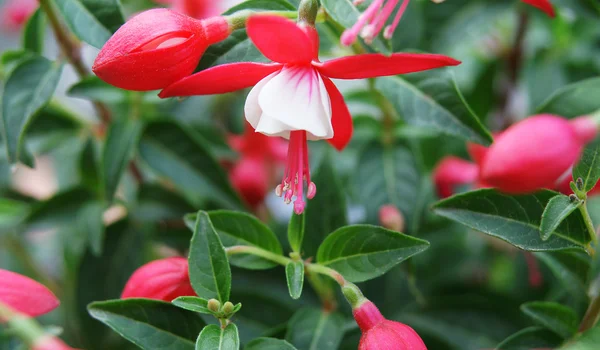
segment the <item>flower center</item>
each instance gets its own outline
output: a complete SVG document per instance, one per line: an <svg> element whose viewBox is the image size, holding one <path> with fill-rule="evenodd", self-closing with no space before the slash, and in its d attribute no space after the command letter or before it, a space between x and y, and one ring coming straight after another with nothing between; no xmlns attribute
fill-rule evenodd
<svg viewBox="0 0 600 350"><path fill-rule="evenodd" d="M281 183L276 188L276 196L283 197L286 204L290 203L295 195L294 208L294 212L299 215L304 211L305 205L303 192L305 183L308 183L306 197L311 200L316 194L316 185L310 179L310 173L308 159L308 152L306 131L302 130L290 132L287 160L284 176Z"/></svg>

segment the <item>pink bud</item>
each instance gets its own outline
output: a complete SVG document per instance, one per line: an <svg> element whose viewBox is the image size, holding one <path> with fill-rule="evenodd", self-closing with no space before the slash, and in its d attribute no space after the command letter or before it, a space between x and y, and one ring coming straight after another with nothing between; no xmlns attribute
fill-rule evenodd
<svg viewBox="0 0 600 350"><path fill-rule="evenodd" d="M581 142L586 143L592 141L596 137L598 130L598 126L592 117L585 116L581 116L583 117L578 117L570 120L569 122L575 131Z"/></svg>
<svg viewBox="0 0 600 350"><path fill-rule="evenodd" d="M529 193L544 188L554 188L558 180L579 158L583 144L573 126L565 119L551 115L537 115L526 119L512 126L496 138L494 144L490 147L481 167L481 180L487 184L507 193Z"/></svg>
<svg viewBox="0 0 600 350"><path fill-rule="evenodd" d="M221 5L219 0L171 0L172 8L177 11L187 15L194 18L199 19L207 18L213 16L219 15L221 11Z"/></svg>
<svg viewBox="0 0 600 350"><path fill-rule="evenodd" d="M450 197L455 191L455 186L470 184L474 183L477 179L479 170L477 165L457 157L452 156L448 156L441 161L436 167L433 172L433 180L437 189L438 195L442 198Z"/></svg>
<svg viewBox="0 0 600 350"><path fill-rule="evenodd" d="M75 350L66 344L60 339L56 337L48 335L36 340L32 346L31 350Z"/></svg>
<svg viewBox="0 0 600 350"><path fill-rule="evenodd" d="M353 311L353 315L362 332L358 350L427 350L425 345L417 333L410 327L404 324L397 322L388 320L383 317L376 306L371 301L366 301Z"/></svg>
<svg viewBox="0 0 600 350"><path fill-rule="evenodd" d="M380 207L379 212L379 220L381 225L386 228L392 230L400 232L404 230L405 220L402 214L398 208L392 205L385 205Z"/></svg>
<svg viewBox="0 0 600 350"><path fill-rule="evenodd" d="M174 82L191 74L196 67L202 55L208 46L226 38L230 32L229 24L224 17L215 17L200 21L171 10L162 8L145 11L128 20L105 44L98 55L92 68L98 77L110 84L120 88L137 91L144 91L162 89Z"/></svg>
<svg viewBox="0 0 600 350"><path fill-rule="evenodd" d="M17 30L21 28L38 7L39 3L35 0L7 0L0 10L0 15L2 19L2 26L9 30Z"/></svg>
<svg viewBox="0 0 600 350"><path fill-rule="evenodd" d="M41 284L25 276L6 270L0 269L0 301L8 306L18 312L32 317L36 317L49 312L56 308L60 303L56 296L47 288Z"/></svg>
<svg viewBox="0 0 600 350"><path fill-rule="evenodd" d="M146 298L167 301L169 302L180 296L196 296L189 280L187 259L180 257L165 258L167 259L156 260L144 265L135 271L128 281L120 298Z"/></svg>
<svg viewBox="0 0 600 350"><path fill-rule="evenodd" d="M265 165L261 158L253 157L243 157L232 169L230 173L230 179L233 186L240 194L243 199L254 208L263 202L269 187L267 169L266 171Z"/></svg>

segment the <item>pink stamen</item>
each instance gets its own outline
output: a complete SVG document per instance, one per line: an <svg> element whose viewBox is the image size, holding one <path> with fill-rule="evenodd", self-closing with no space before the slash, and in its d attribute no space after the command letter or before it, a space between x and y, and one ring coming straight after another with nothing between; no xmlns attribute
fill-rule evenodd
<svg viewBox="0 0 600 350"><path fill-rule="evenodd" d="M391 0L386 3L384 7L375 20L372 24L372 28L368 27L364 29L368 29L368 33L363 36L366 41L370 43L381 31L385 25L389 17L390 17L399 1L400 0Z"/></svg>
<svg viewBox="0 0 600 350"><path fill-rule="evenodd" d="M283 195L284 201L287 204L291 203L294 196L296 197L294 204L294 212L299 215L304 211L306 204L304 200L304 185L308 182L307 198L312 199L316 193L316 185L310 181L310 175L308 159L308 152L306 130L290 131L290 140L288 148L287 163L282 182L276 188L276 194L279 196Z"/></svg>
<svg viewBox="0 0 600 350"><path fill-rule="evenodd" d="M374 0L372 4L360 15L357 21L354 26L349 29L345 30L341 38L341 43L346 46L348 46L355 42L359 34L365 25L374 19L377 13L381 7L385 0Z"/></svg>
<svg viewBox="0 0 600 350"><path fill-rule="evenodd" d="M393 34L399 23L408 5L410 0L404 0L393 21L392 25L388 25L384 30L384 38L388 39L388 40L392 38Z"/></svg>

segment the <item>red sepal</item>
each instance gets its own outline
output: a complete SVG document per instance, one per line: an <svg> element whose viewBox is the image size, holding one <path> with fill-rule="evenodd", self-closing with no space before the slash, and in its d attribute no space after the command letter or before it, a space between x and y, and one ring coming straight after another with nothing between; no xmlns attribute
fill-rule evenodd
<svg viewBox="0 0 600 350"><path fill-rule="evenodd" d="M326 88L330 98L332 113L332 117L331 121L334 133L333 138L326 140L339 151L343 150L349 142L353 133L353 123L352 118L342 95L333 82L325 76L322 76L324 84Z"/></svg>
<svg viewBox="0 0 600 350"><path fill-rule="evenodd" d="M25 276L6 270L0 269L0 302L4 303L16 311L32 317L36 317L49 312L56 308L60 303L56 296L47 288L43 285Z"/></svg>
<svg viewBox="0 0 600 350"><path fill-rule="evenodd" d="M553 6L550 1L546 0L521 0L525 3L535 7L543 11L549 16L553 18L554 16L555 18L555 12Z"/></svg>

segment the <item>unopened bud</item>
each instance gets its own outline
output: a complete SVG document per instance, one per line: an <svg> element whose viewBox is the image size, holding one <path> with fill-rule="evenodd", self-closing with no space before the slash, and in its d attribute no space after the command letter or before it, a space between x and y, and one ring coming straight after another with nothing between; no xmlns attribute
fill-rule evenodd
<svg viewBox="0 0 600 350"><path fill-rule="evenodd" d="M584 186L583 179L579 177L576 181L576 185L577 189L581 191L581 189L582 191Z"/></svg>
<svg viewBox="0 0 600 350"><path fill-rule="evenodd" d="M578 198L575 194L571 194L570 196L569 194L569 198L572 203L576 202L577 200L578 202Z"/></svg>
<svg viewBox="0 0 600 350"><path fill-rule="evenodd" d="M210 299L207 304L207 308L211 311L214 312L218 312L220 308L221 305L219 301L215 299Z"/></svg>
<svg viewBox="0 0 600 350"><path fill-rule="evenodd" d="M234 309L234 304L228 301L225 303L224 303L222 311L226 314L228 314L232 313Z"/></svg>
<svg viewBox="0 0 600 350"><path fill-rule="evenodd" d="M404 230L405 222L404 218L402 214L399 209L392 205L385 205L381 207L380 206L379 215L380 224L384 227L388 229L400 232Z"/></svg>

